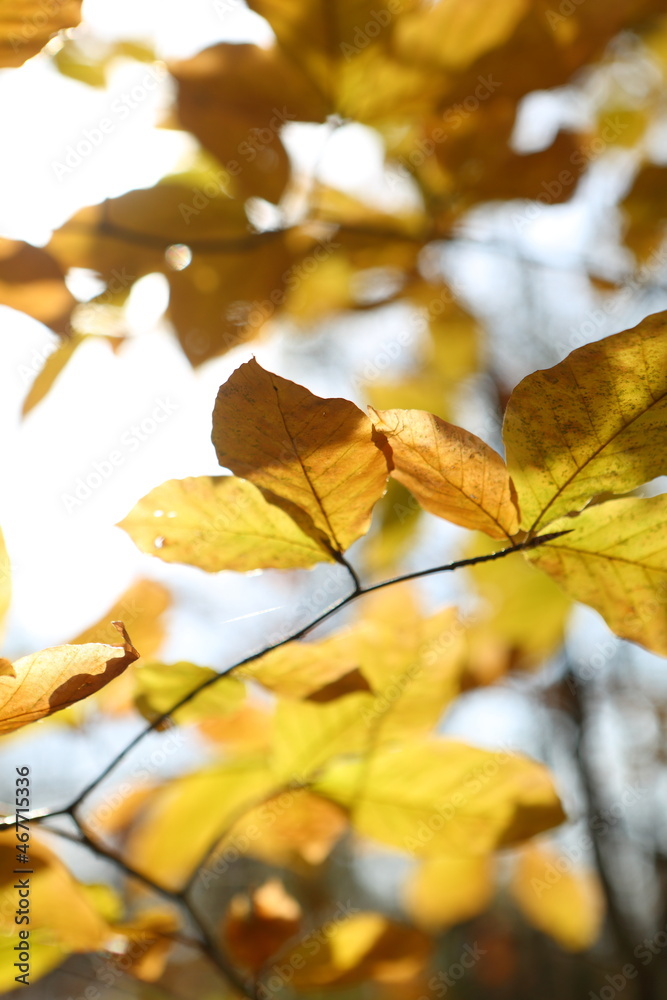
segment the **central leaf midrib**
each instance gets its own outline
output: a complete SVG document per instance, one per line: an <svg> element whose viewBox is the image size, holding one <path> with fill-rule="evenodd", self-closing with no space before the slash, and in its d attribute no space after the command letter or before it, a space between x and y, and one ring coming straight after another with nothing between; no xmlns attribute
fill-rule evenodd
<svg viewBox="0 0 667 1000"><path fill-rule="evenodd" d="M549 502L542 510L530 528L530 532L535 531L543 523L544 515L564 491L589 464L632 424L643 417L654 407L664 402L667 397L667 391L656 399L652 399L651 404L633 417L613 434L589 456L584 464L578 467L558 489Z"/></svg>

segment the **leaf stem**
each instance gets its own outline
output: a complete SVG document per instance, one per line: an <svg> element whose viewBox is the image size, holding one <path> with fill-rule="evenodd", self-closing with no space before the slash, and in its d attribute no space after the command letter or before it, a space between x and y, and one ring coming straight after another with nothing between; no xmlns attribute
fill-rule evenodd
<svg viewBox="0 0 667 1000"><path fill-rule="evenodd" d="M454 571L460 568L497 560L518 552L529 550L569 532L561 531L539 536L528 541L490 554L459 560L443 565L416 571L389 579L366 587L360 585L355 572L349 564L345 563L357 585L354 590L306 625L276 642L245 657L206 680L153 720L130 741L110 762L107 766L74 800L67 811L74 812L83 802L132 750L150 733L157 730L178 710L190 702L200 693L234 671L253 662L272 651L304 637L330 617L355 600L365 595L396 584L438 573Z"/></svg>

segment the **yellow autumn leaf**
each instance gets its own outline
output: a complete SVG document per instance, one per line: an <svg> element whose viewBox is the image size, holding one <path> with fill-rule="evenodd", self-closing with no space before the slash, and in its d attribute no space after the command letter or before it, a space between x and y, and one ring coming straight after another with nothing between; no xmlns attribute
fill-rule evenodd
<svg viewBox="0 0 667 1000"><path fill-rule="evenodd" d="M624 493L666 471L665 454L667 446L667 312L650 315L634 328L578 348L555 367L528 375L513 392L506 411L503 430L509 469L517 491L522 527L531 532L569 512L581 509L593 496L608 491Z"/></svg>
<svg viewBox="0 0 667 1000"><path fill-rule="evenodd" d="M500 750L494 752L478 749L454 740L415 739L398 748L381 748L364 761L334 762L314 782L314 790L350 808L352 823L359 832L382 843L421 856L444 854L481 854L530 837L562 822L565 817L548 771L544 766L519 755Z"/></svg>
<svg viewBox="0 0 667 1000"><path fill-rule="evenodd" d="M156 790L146 799L126 842L126 858L139 870L166 888L179 890L202 861L207 850L214 847L216 838L220 839L247 809L261 801L276 784L275 777L267 768L265 758L250 758L228 761L173 780Z"/></svg>
<svg viewBox="0 0 667 1000"><path fill-rule="evenodd" d="M404 893L407 910L417 925L432 932L468 920L484 911L492 900L494 892L494 865L491 857L487 855L443 855L425 858L409 877Z"/></svg>
<svg viewBox="0 0 667 1000"><path fill-rule="evenodd" d="M471 680L482 684L491 683L510 670L531 670L542 665L546 658L561 646L572 605L570 600L556 583L545 574L538 572L524 559L500 559L466 568L479 600L466 631L470 652L467 669ZM490 540L478 535L473 545L464 551L467 558L491 553L495 547Z"/></svg>
<svg viewBox="0 0 667 1000"><path fill-rule="evenodd" d="M507 539L518 531L518 514L507 469L501 457L480 439L464 429L448 423L435 415L419 410L388 410L376 411L371 408L376 427L387 436L392 452L394 467L391 475L408 488L425 510L467 528L478 529L497 539Z"/></svg>
<svg viewBox="0 0 667 1000"><path fill-rule="evenodd" d="M258 336L264 327L278 312L287 295L286 288L296 282L300 273L300 266L291 242L292 232L276 230L258 233L244 231L239 236L228 236L230 225L220 224L218 242L222 244L221 252L197 251L188 267L168 272L170 291L168 315L175 328L182 349L192 365L196 366ZM195 187L188 194L185 209L190 209L193 203L200 204ZM209 191L216 180L203 181ZM238 201L231 204L242 206L243 202ZM232 221L232 233L237 222Z"/></svg>
<svg viewBox="0 0 667 1000"><path fill-rule="evenodd" d="M660 655L667 655L667 494L650 498L618 499L590 507L574 518L566 517L554 522L554 530L568 530L569 533L526 553L531 562L554 578L571 597L595 608L614 632L622 638L629 639Z"/></svg>
<svg viewBox="0 0 667 1000"><path fill-rule="evenodd" d="M344 904L340 904L333 917L322 929L317 929L306 935L296 947L282 953L279 963L295 969L292 985L302 990L316 990L325 986L344 986L375 981L390 984L398 984L412 980L424 967L432 950L433 942L429 937L413 927L391 920L379 913L350 908L348 913Z"/></svg>
<svg viewBox="0 0 667 1000"><path fill-rule="evenodd" d="M372 746L427 732L436 726L444 711L461 692L466 658L466 628L454 607L447 607L429 616L424 616L421 612L414 593L404 585L383 590L367 598L364 614L357 626L348 632L347 645L355 652L360 669L369 682L375 695L373 703L365 713L369 726L369 739Z"/></svg>
<svg viewBox="0 0 667 1000"><path fill-rule="evenodd" d="M322 640L290 642L270 651L236 672L237 677L256 681L274 693L295 698L304 698L323 687L337 680L357 667L358 655L346 632L339 632Z"/></svg>
<svg viewBox="0 0 667 1000"><path fill-rule="evenodd" d="M398 14L415 6L418 0L341 0L327 8L318 0L250 0L249 7L268 20L276 36L278 46L307 74L311 88L325 99L328 112L340 110L341 80L352 63L359 59L365 62L369 49L386 51Z"/></svg>
<svg viewBox="0 0 667 1000"><path fill-rule="evenodd" d="M314 701L325 701L340 697L354 690L368 692L360 703L368 740L374 744L429 730L436 725L443 711L462 690L466 647L466 627L451 606L427 617L422 615L412 592L404 586L383 590L366 598L363 615L350 627L319 641L303 641L288 643L241 669L237 676L255 680L276 693L294 698L308 698ZM287 700L279 710L278 717L301 712L318 717L308 706L290 708Z"/></svg>
<svg viewBox="0 0 667 1000"><path fill-rule="evenodd" d="M168 562L183 562L209 572L228 570L245 572L260 568L303 568L334 559L327 547L305 531L281 508L269 502L258 488L251 483L233 476L208 477L203 476L168 481L157 487L140 500L120 524L142 551Z"/></svg>
<svg viewBox="0 0 667 1000"><path fill-rule="evenodd" d="M71 28L79 24L81 19L81 0L60 0L56 3L46 4L41 0L10 0L3 5L0 23L0 67L19 67L43 48L54 34L61 30Z"/></svg>
<svg viewBox="0 0 667 1000"><path fill-rule="evenodd" d="M57 378L66 366L77 349L86 338L81 334L73 334L59 345L46 359L42 368L37 374L23 403L21 412L24 417L40 402L45 398Z"/></svg>
<svg viewBox="0 0 667 1000"><path fill-rule="evenodd" d="M43 928L50 932L51 944L59 946L63 959L68 952L100 951L112 938L113 932L109 924L98 912L86 892L87 887L77 882L62 862L35 832L31 832L28 857L31 864L24 866L32 872L27 876L30 890L29 928ZM10 909L0 904L0 925L6 934L13 927L15 936L21 925L14 924L14 913L17 906L18 894L14 884L17 878L14 869L22 866L16 864L16 830L0 831L0 893L3 905L8 899L13 904Z"/></svg>
<svg viewBox="0 0 667 1000"><path fill-rule="evenodd" d="M532 925L551 937L564 949L575 952L589 949L600 936L604 914L604 898L597 876L591 870L569 866L563 871L560 857L553 850L537 844L530 844L521 850L513 875L510 888L513 896L523 914Z"/></svg>
<svg viewBox="0 0 667 1000"><path fill-rule="evenodd" d="M148 663L137 668L134 676L136 708L150 721L162 715L183 698L202 684L219 676L216 671L186 662L181 662L173 664ZM200 720L208 716L221 717L235 712L240 706L245 696L245 687L242 682L234 677L222 677L174 713L174 719L180 724Z"/></svg>
<svg viewBox="0 0 667 1000"><path fill-rule="evenodd" d="M151 188L132 190L116 198L107 199L102 205L84 207L54 232L47 250L63 268L84 267L96 270L115 294L125 293L137 278L153 272L173 273L165 258L165 251L170 245L217 237L222 231L229 238L247 238L247 220L241 203L229 197L219 177L211 186L202 211L193 205L195 184L207 184L213 179L208 171L194 171L164 179ZM148 244L135 238L137 232L148 235Z"/></svg>
<svg viewBox="0 0 667 1000"><path fill-rule="evenodd" d="M122 623L118 622L117 627L124 640L121 646L93 643L52 647L19 659L13 665L15 676L0 675L0 732L9 732L56 712L94 693L124 671L139 655L132 645Z"/></svg>
<svg viewBox="0 0 667 1000"><path fill-rule="evenodd" d="M330 759L338 755L362 751L369 738L369 720L372 716L373 696L365 692L356 692L325 704L287 699L280 700L277 707L274 725L274 741L270 764L278 782L303 781L315 772Z"/></svg>
<svg viewBox="0 0 667 1000"><path fill-rule="evenodd" d="M283 505L314 538L325 537L335 552L341 553L369 529L373 505L384 494L388 473L388 464L370 420L350 401L336 398L326 399L315 396L302 386L266 371L254 359L239 367L219 390L213 414L213 441L220 464L272 494L274 502Z"/></svg>

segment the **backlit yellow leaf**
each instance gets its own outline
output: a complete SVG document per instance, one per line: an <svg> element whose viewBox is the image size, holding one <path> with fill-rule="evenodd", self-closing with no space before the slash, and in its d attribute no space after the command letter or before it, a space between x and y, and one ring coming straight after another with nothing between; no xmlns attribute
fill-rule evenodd
<svg viewBox="0 0 667 1000"><path fill-rule="evenodd" d="M565 817L546 767L524 757L504 751L486 751L452 740L413 740L396 749L380 749L364 761L332 763L313 785L316 791L350 808L352 822L359 832L380 842L420 856L463 854L482 854L529 837L562 822Z"/></svg>
<svg viewBox="0 0 667 1000"><path fill-rule="evenodd" d="M229 761L174 780L153 793L147 800L129 836L126 846L127 857L135 867L165 887L177 890L185 883L209 848L213 848L216 838L221 838L243 812L263 799L275 785L275 777L269 772L264 758Z"/></svg>
<svg viewBox="0 0 667 1000"><path fill-rule="evenodd" d="M372 709L373 697L369 693L357 692L322 705L308 702L285 699L279 702L275 716L274 743L270 767L280 782L302 781L315 772L332 757L342 754L359 752L363 749L369 737L367 718Z"/></svg>
<svg viewBox="0 0 667 1000"><path fill-rule="evenodd" d="M306 532L281 508L269 502L258 488L249 482L232 476L194 477L181 480L170 480L146 494L120 524L140 549L167 562L183 562L210 572L233 570L244 572L260 568L286 568L309 567L319 562L332 561L333 557L326 547Z"/></svg>
<svg viewBox="0 0 667 1000"><path fill-rule="evenodd" d="M516 533L518 526L518 513L513 498L509 476L502 458L478 437L427 412L416 410L385 410L378 412L371 409L371 414L376 420L376 427L388 437L395 467L391 474L406 486L427 511L468 528L481 530L495 538L507 538Z"/></svg>
<svg viewBox="0 0 667 1000"><path fill-rule="evenodd" d="M597 876L589 869L573 869L571 864L562 871L562 858L552 850L532 843L522 849L512 878L511 891L520 909L531 924L552 937L562 948L575 952L589 949L598 938L601 931L604 912L604 900Z"/></svg>
<svg viewBox="0 0 667 1000"><path fill-rule="evenodd" d="M0 732L9 732L66 707L94 693L124 671L140 655L131 644L121 622L117 626L125 642L120 646L93 643L52 647L19 659L13 665L16 677L0 675Z"/></svg>
<svg viewBox="0 0 667 1000"><path fill-rule="evenodd" d="M409 736L426 733L435 727L444 711L461 691L466 649L465 628L454 607L447 607L429 616L424 616L409 585L385 589L367 598L363 618L348 634L348 644L356 653L361 671L369 681L376 697L366 716L370 727L369 736L372 746Z"/></svg>
<svg viewBox="0 0 667 1000"><path fill-rule="evenodd" d="M528 562L516 556L469 567L465 570L472 577L476 593L480 599L467 629L470 656L467 668L471 680L477 683L490 683L511 670L529 670L541 666L545 659L561 646L572 603L557 584L545 574L536 572ZM494 550L494 544L478 535L476 541L464 552L468 558L490 553Z"/></svg>
<svg viewBox="0 0 667 1000"><path fill-rule="evenodd" d="M369 419L351 402L341 399L323 399L312 394L306 388L266 371L254 359L239 367L219 390L213 414L213 441L220 464L272 494L296 518L300 512L303 517L299 524L311 530L313 537L325 536L335 552L342 552L368 530L373 505L384 493L388 472L388 463L376 440L377 435Z"/></svg>
<svg viewBox="0 0 667 1000"><path fill-rule="evenodd" d="M146 719L152 720L166 712L175 704L206 681L219 676L215 671L184 662L173 664L149 663L137 668L134 677L136 707ZM234 677L223 677L201 692L174 714L175 720L180 724L200 720L208 716L218 717L230 714L238 709L245 696L245 686Z"/></svg>
<svg viewBox="0 0 667 1000"><path fill-rule="evenodd" d="M636 642L661 655L667 655L667 494L650 498L612 500L585 510L575 518L563 518L554 523L554 530L569 530L570 533L527 552L528 559L555 579L571 597L595 608L617 635Z"/></svg>
<svg viewBox="0 0 667 1000"><path fill-rule="evenodd" d="M494 869L492 859L487 855L466 856L462 855L442 855L425 859L411 875L405 888L405 897L408 910L417 925L432 932L470 919L486 909L494 894Z"/></svg>
<svg viewBox="0 0 667 1000"><path fill-rule="evenodd" d="M30 869L30 927L49 929L52 944L60 946L64 957L69 952L101 951L114 935L107 921L101 917L87 896L86 887L79 884L55 854L33 830L30 836L29 856L30 864L25 867ZM16 880L16 830L0 832L0 890L3 904L8 898L13 904L10 909L0 905L1 925L5 933L13 926L15 937L18 928L14 923L18 894L13 885Z"/></svg>
<svg viewBox="0 0 667 1000"><path fill-rule="evenodd" d="M665 456L667 447L667 312L649 316L634 328L577 349L555 367L528 375L513 392L506 411L503 431L509 467L517 491L522 527L532 531L571 511L580 510L594 495L607 491L621 494L667 471Z"/></svg>
<svg viewBox="0 0 667 1000"><path fill-rule="evenodd" d="M358 659L356 651L345 633L338 633L317 642L291 642L271 651L237 671L237 676L254 680L275 693L296 698L303 698L343 676L356 668Z"/></svg>

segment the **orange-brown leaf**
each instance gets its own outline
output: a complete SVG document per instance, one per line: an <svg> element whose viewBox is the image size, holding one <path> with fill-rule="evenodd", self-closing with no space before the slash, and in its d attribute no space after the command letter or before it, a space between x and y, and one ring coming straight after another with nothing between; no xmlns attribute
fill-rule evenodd
<svg viewBox="0 0 667 1000"><path fill-rule="evenodd" d="M468 528L481 530L494 538L506 538L516 533L518 526L518 512L513 499L509 474L501 457L484 442L473 434L434 415L420 410L390 410L376 411L371 409L377 428L387 436L392 452L394 467L392 475L412 492L424 509L436 515Z"/></svg>
<svg viewBox="0 0 667 1000"><path fill-rule="evenodd" d="M325 536L333 550L341 553L369 529L373 505L384 493L388 472L388 461L376 442L377 436L369 419L350 401L338 398L322 399L301 386L264 370L254 359L239 367L219 390L213 416L213 441L220 464L269 493L269 500L285 508L304 530L310 530L313 536Z"/></svg>

